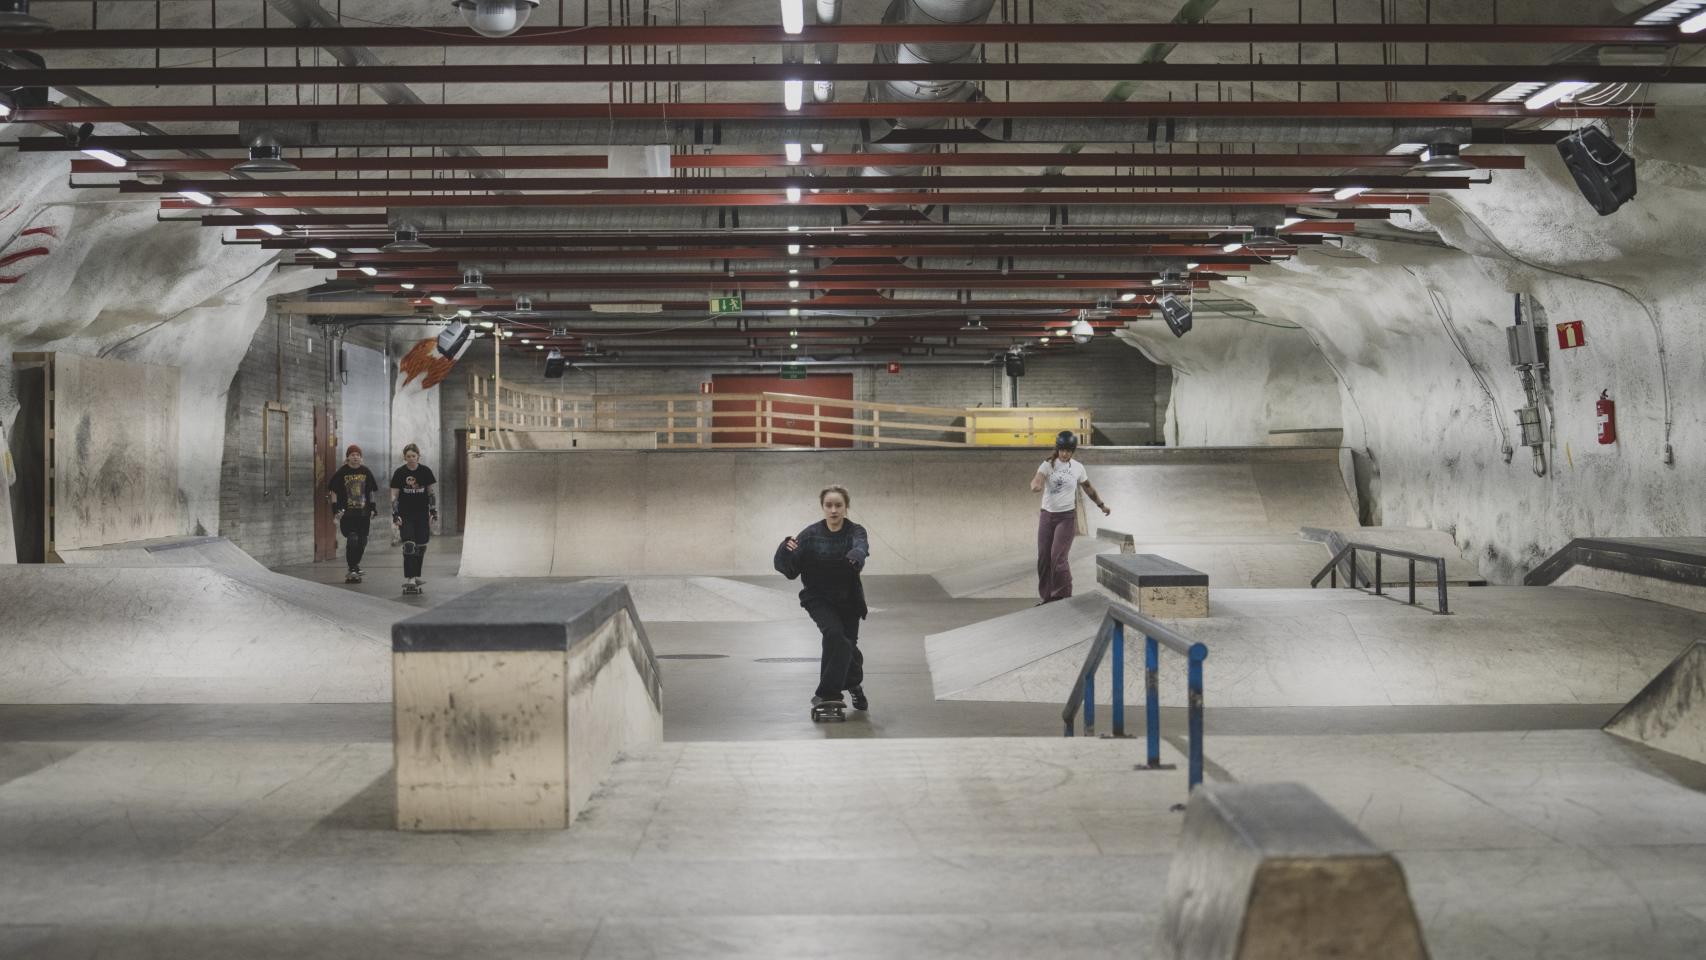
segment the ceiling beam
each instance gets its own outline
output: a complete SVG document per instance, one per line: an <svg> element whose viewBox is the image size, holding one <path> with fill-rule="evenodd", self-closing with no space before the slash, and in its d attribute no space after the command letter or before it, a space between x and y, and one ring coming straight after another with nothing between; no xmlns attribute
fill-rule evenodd
<svg viewBox="0 0 1706 960"><path fill-rule="evenodd" d="M612 206L647 207L865 206L879 200L882 206L997 205L1164 205L1199 204L1262 205L1317 205L1330 208L1341 204L1402 206L1427 203L1427 194L1404 193L1386 194L1366 193L1346 201L1331 201L1331 195L1305 192L1187 192L1150 193L1130 191L1033 193L1029 192L893 192L880 194L848 192L805 193L794 203L779 192L768 194L745 193L643 194L418 195L294 196L284 205L322 208ZM169 195L160 200L162 210L197 210L212 207L232 209L267 209L282 206L279 197L212 197L209 205Z"/></svg>

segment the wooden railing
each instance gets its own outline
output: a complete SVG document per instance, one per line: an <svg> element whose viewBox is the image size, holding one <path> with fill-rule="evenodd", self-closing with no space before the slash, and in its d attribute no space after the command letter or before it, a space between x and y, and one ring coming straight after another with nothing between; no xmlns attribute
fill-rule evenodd
<svg viewBox="0 0 1706 960"><path fill-rule="evenodd" d="M1088 445L1092 424L1091 410L1071 407L960 408L866 402L781 393L723 394L592 395L519 388L506 383L498 389L489 378L475 376L470 389L469 445L475 449L554 448L575 444L551 441L587 435L656 435L656 449L882 447L1050 446L1059 430L1072 429Z"/></svg>

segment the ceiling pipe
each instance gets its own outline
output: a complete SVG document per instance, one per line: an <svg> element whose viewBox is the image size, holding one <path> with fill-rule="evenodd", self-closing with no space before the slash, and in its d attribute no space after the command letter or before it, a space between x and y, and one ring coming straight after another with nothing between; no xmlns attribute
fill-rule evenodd
<svg viewBox="0 0 1706 960"><path fill-rule="evenodd" d="M884 24L981 23L986 20L993 5L993 0L893 0L883 16ZM976 91L974 86L962 79L941 81L901 80L870 84L868 99L880 102L911 103L939 103L969 100ZM918 64L953 63L975 60L978 56L978 46L969 42L880 44L874 58L881 63ZM914 154L934 151L935 145L916 143L873 143L867 145L867 151L876 154ZM921 171L923 166L876 164L863 168L863 175L872 177L913 174ZM947 121L939 116L920 120L893 120L895 127L911 130L941 128Z"/></svg>

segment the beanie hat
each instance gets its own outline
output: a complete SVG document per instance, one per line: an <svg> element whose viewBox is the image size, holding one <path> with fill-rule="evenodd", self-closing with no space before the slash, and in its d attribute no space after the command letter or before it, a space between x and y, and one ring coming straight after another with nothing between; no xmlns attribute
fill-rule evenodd
<svg viewBox="0 0 1706 960"><path fill-rule="evenodd" d="M345 453L346 457L352 454L360 454L363 452L361 446L351 443L346 449Z"/></svg>

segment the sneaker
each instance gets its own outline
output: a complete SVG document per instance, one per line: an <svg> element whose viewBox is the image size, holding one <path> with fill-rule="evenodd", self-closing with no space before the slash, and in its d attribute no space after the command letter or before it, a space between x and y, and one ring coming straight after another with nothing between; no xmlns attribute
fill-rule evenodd
<svg viewBox="0 0 1706 960"><path fill-rule="evenodd" d="M851 705L855 710L864 711L869 709L869 702L861 686L853 686L848 692L851 699Z"/></svg>

